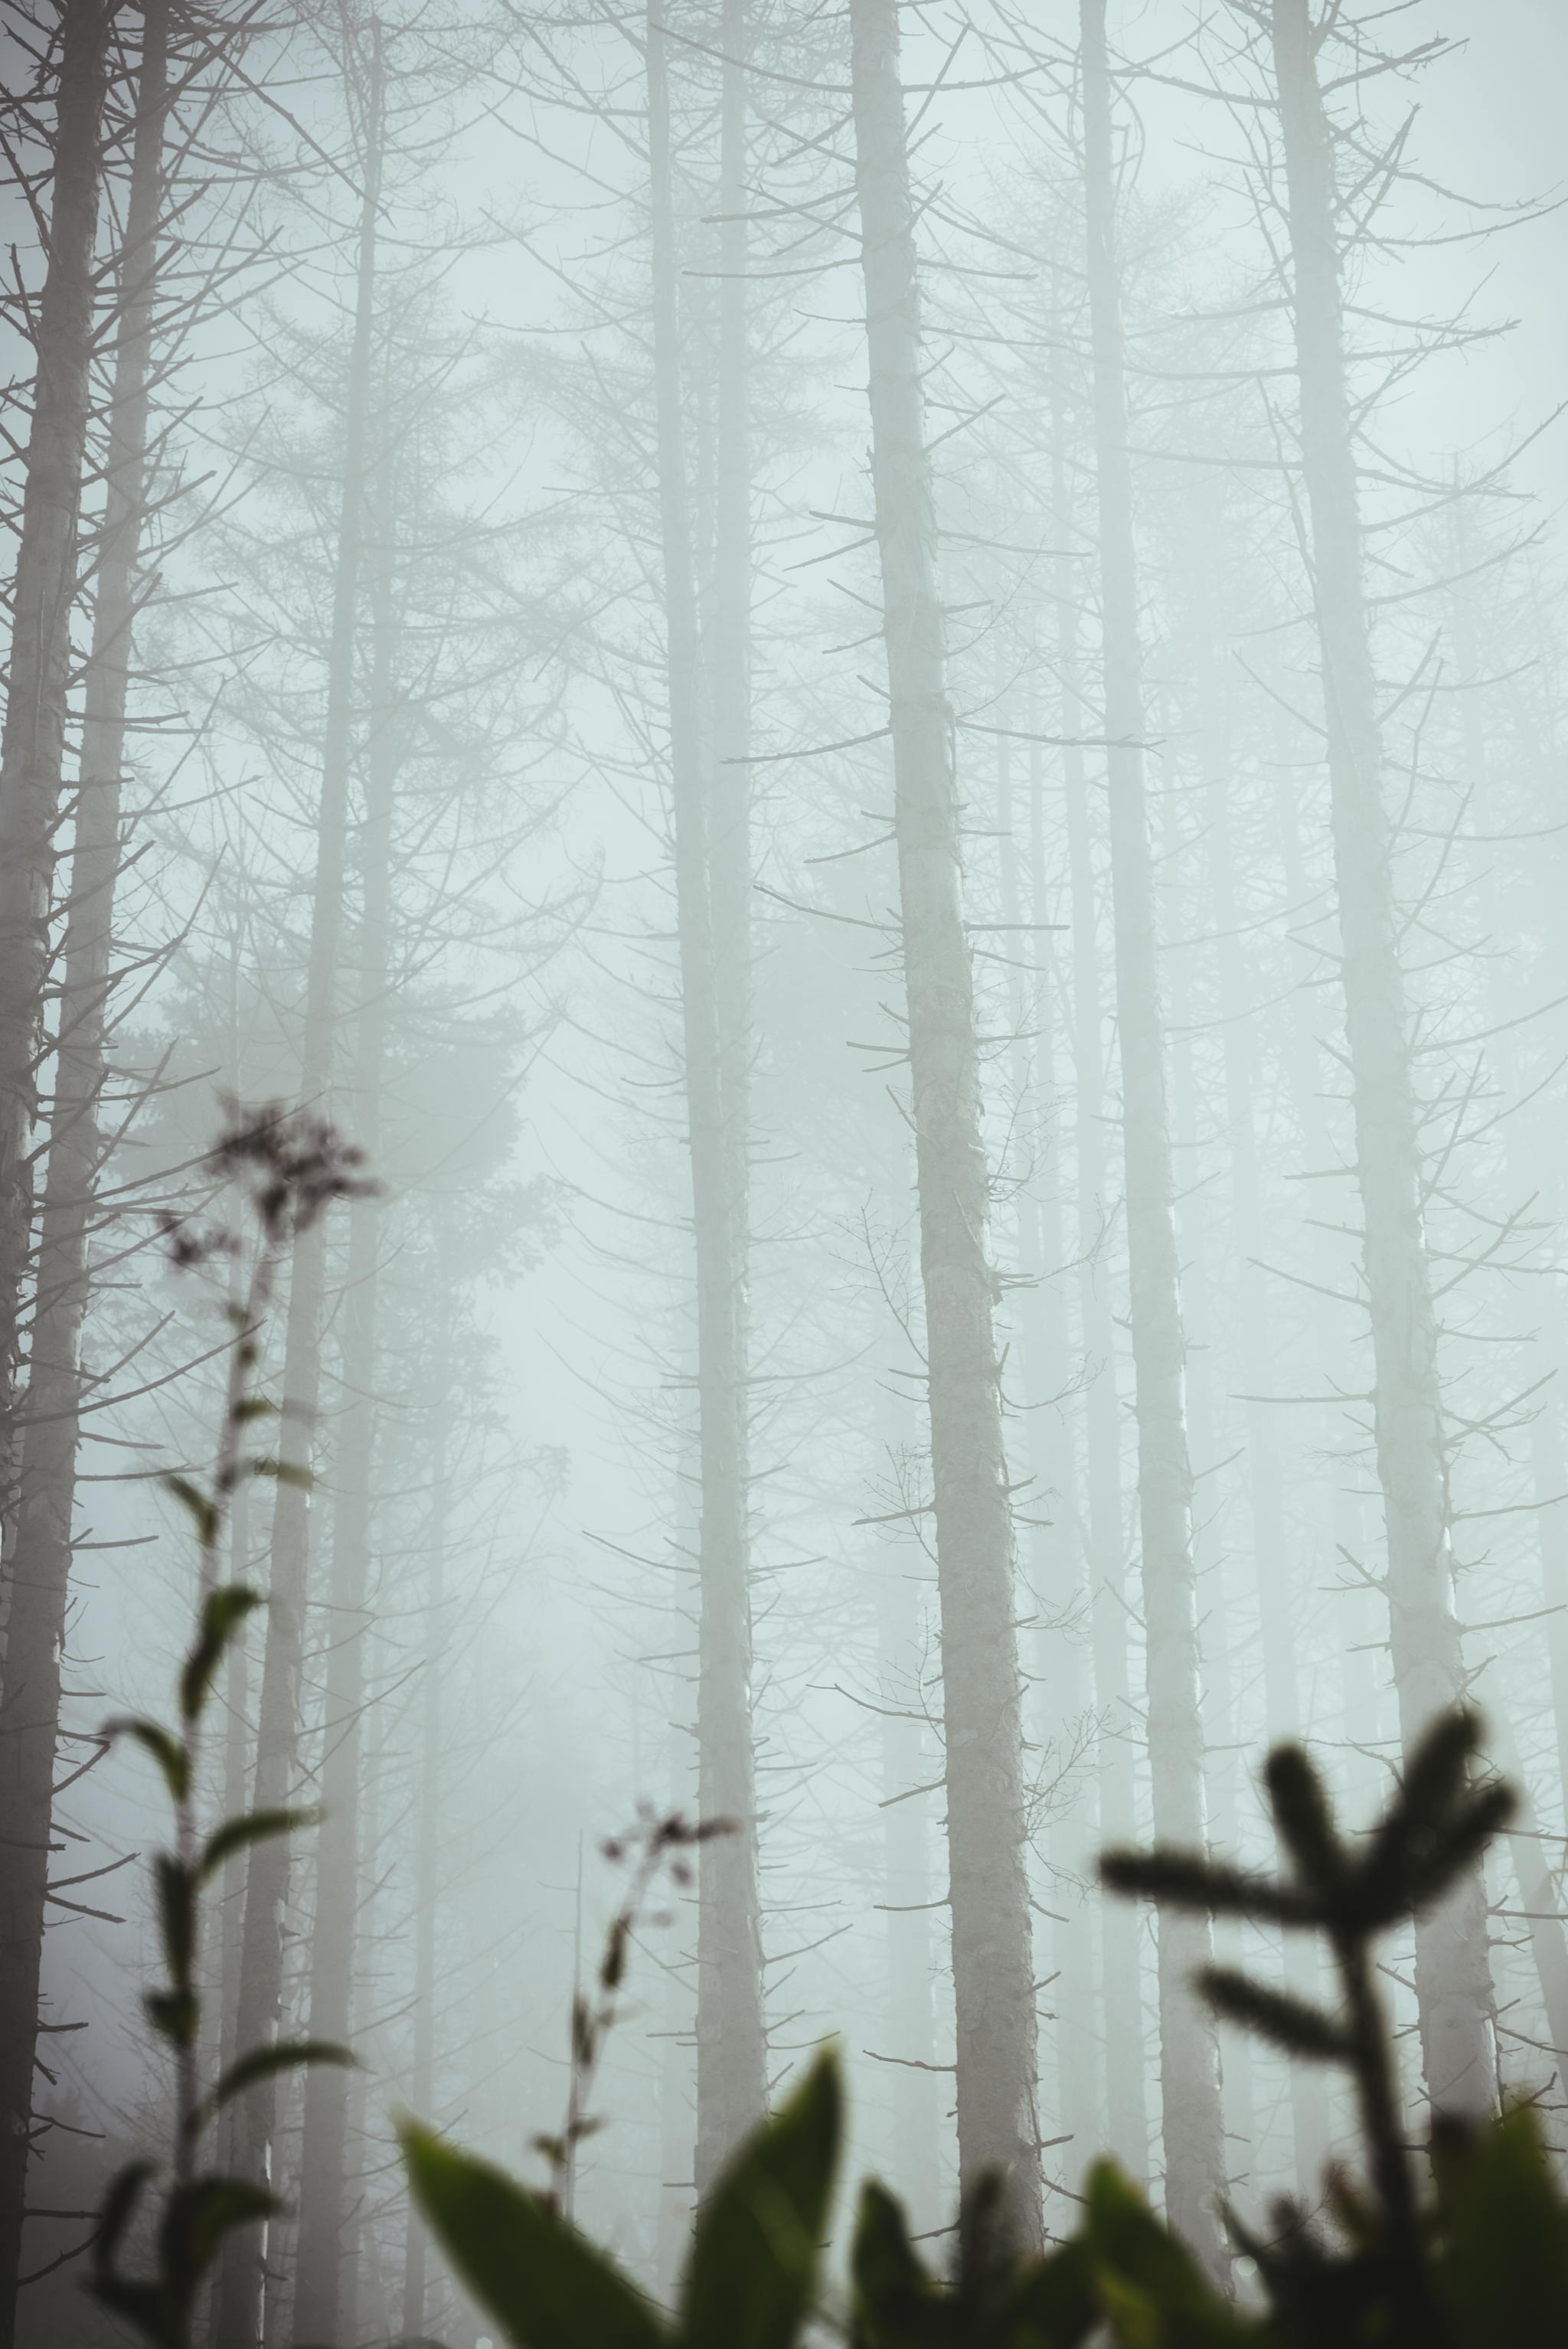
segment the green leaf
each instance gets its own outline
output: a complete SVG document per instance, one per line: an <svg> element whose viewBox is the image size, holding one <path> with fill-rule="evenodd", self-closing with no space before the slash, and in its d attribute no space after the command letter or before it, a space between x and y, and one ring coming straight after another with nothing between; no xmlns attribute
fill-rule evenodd
<svg viewBox="0 0 1568 2349"><path fill-rule="evenodd" d="M189 1721L201 1715L220 1661L237 1625L262 1602L260 1595L242 1585L228 1585L211 1591L204 1603L197 1639L185 1662L179 1685L182 1718Z"/></svg>
<svg viewBox="0 0 1568 2349"><path fill-rule="evenodd" d="M835 2174L841 2124L841 2091L838 2061L830 2049L820 2055L787 2102L744 2143L699 2213L682 2298L682 2349L790 2349L811 2304Z"/></svg>
<svg viewBox="0 0 1568 2349"><path fill-rule="evenodd" d="M1112 2163L1101 2161L1090 2171L1087 2185L1088 2216L1083 2236L1102 2313L1111 2320L1117 2341L1132 2349L1228 2349L1228 2344L1261 2339L1259 2327L1236 2314L1219 2295L1184 2245L1150 2212L1143 2199Z"/></svg>
<svg viewBox="0 0 1568 2349"><path fill-rule="evenodd" d="M1049 2344L1049 2349L1076 2349L1100 2323L1101 2309L1095 2287L1094 2264L1088 2244L1080 2238L1068 2241L1040 2261L1027 2262L1017 2273L999 2311L995 2329L1000 2344L1022 2345Z"/></svg>
<svg viewBox="0 0 1568 2349"><path fill-rule="evenodd" d="M905 2215L900 2203L877 2182L870 2179L862 2186L851 2257L854 2342L859 2349L913 2349L913 2344L940 2341L948 2328L947 2299L929 2275L909 2240Z"/></svg>
<svg viewBox="0 0 1568 2349"><path fill-rule="evenodd" d="M1319 1920L1320 1907L1305 1894L1274 1883L1272 1879L1210 1860L1206 1857L1160 1847L1150 1853L1114 1849L1102 1854L1098 1867L1101 1881L1111 1890L1202 1912L1271 1919L1283 1923L1307 1924Z"/></svg>
<svg viewBox="0 0 1568 2349"><path fill-rule="evenodd" d="M177 2046L189 2047L194 2044L200 2023L200 2002L195 1992L186 1985L175 1988L153 1990L143 1994L144 2009L154 2029Z"/></svg>
<svg viewBox="0 0 1568 2349"><path fill-rule="evenodd" d="M189 1984L193 1959L196 1916L195 1883L191 1871L170 1853L160 1853L154 1857L152 1869L166 1967L172 1984L182 1987Z"/></svg>
<svg viewBox="0 0 1568 2349"><path fill-rule="evenodd" d="M329 2042L308 2041L262 2045L241 2057L222 2074L211 2094L199 2104L190 2116L187 2134L193 2139L205 2128L220 2108L253 2084L285 2071L324 2063L358 2069L358 2060L349 2048Z"/></svg>
<svg viewBox="0 0 1568 2349"><path fill-rule="evenodd" d="M655 2312L612 2263L540 2199L490 2165L459 2150L418 2123L407 2122L398 2131L413 2199L438 2240L452 2269L520 2349L663 2349L668 2336Z"/></svg>
<svg viewBox="0 0 1568 2349"><path fill-rule="evenodd" d="M235 1423L245 1423L260 1417L277 1413L277 1405L268 1399L261 1396L250 1396L240 1400L231 1415Z"/></svg>
<svg viewBox="0 0 1568 2349"><path fill-rule="evenodd" d="M1347 1877L1346 1855L1337 1832L1328 1795L1308 1754L1300 1745L1284 1744L1271 1751L1264 1765L1264 1779L1278 1834L1304 1880L1327 1901L1340 1892Z"/></svg>
<svg viewBox="0 0 1568 2349"><path fill-rule="evenodd" d="M160 1764L171 1799L178 1804L185 1800L190 1791L190 1759L184 1744L159 1723L140 1719L127 1719L108 1723L110 1733L128 1735L153 1755Z"/></svg>
<svg viewBox="0 0 1568 2349"><path fill-rule="evenodd" d="M216 1537L220 1523L219 1511L214 1501L189 1480L180 1475L169 1475L163 1480L165 1488L181 1503L192 1518L199 1540L204 1547L210 1546Z"/></svg>
<svg viewBox="0 0 1568 2349"><path fill-rule="evenodd" d="M207 1883L233 1853L257 1841L319 1823L319 1809L277 1809L243 1815L224 1822L207 1840L198 1865L198 1881Z"/></svg>
<svg viewBox="0 0 1568 2349"><path fill-rule="evenodd" d="M1542 2344L1568 2340L1568 2209L1556 2185L1533 2112L1519 2109L1490 2127L1468 2159L1438 2166L1439 2199L1446 2225L1448 2250L1441 2262L1439 2290L1457 2320L1465 2349L1493 2349L1496 2343Z"/></svg>
<svg viewBox="0 0 1568 2349"><path fill-rule="evenodd" d="M225 2237L239 2228L268 2218L281 2208L276 2197L243 2178L208 2175L170 2194L159 2232L160 2265L166 2290L183 2316L188 2316L204 2277Z"/></svg>
<svg viewBox="0 0 1568 2349"><path fill-rule="evenodd" d="M307 1467L272 1457L256 1459L250 1464L253 1475L270 1477L280 1483L308 1492L314 1491L315 1480L312 1471Z"/></svg>
<svg viewBox="0 0 1568 2349"><path fill-rule="evenodd" d="M1195 1976L1197 1988L1221 2015L1253 2029L1288 2053L1311 2061L1347 2062L1352 2055L1351 2044L1342 2029L1328 2016L1302 2000L1255 1982L1233 1969L1207 1966Z"/></svg>

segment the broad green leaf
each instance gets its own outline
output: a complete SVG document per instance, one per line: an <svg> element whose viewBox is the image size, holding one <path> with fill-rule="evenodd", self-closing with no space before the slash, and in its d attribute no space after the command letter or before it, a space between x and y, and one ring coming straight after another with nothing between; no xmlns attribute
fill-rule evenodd
<svg viewBox="0 0 1568 2349"><path fill-rule="evenodd" d="M1048 2344L1048 2349L1074 2349L1097 2329L1102 2313L1095 2292L1093 2260L1081 2236L1065 2243L1044 2258L1026 2264L1013 2280L998 2314L995 2328L997 2340L1006 2349L1024 2349L1024 2344Z"/></svg>
<svg viewBox="0 0 1568 2349"><path fill-rule="evenodd" d="M1088 2214L1084 2240L1102 2309L1130 2349L1212 2349L1259 2338L1256 2326L1237 2315L1219 2295L1188 2250L1156 2217L1113 2162L1100 2162L1090 2171L1087 2185Z"/></svg>
<svg viewBox="0 0 1568 2349"><path fill-rule="evenodd" d="M1440 2290L1459 2323L1465 2349L1491 2349L1498 2343L1539 2344L1568 2341L1568 2206L1555 2184L1533 2112L1513 2111L1487 2130L1473 2152L1445 2176L1439 2167L1439 2194L1449 2244L1439 2268Z"/></svg>
<svg viewBox="0 0 1568 2349"><path fill-rule="evenodd" d="M234 1852L257 1841L317 1824L321 1816L317 1809L278 1809L243 1815L226 1821L207 1840L198 1865L199 1881L207 1883Z"/></svg>
<svg viewBox="0 0 1568 2349"><path fill-rule="evenodd" d="M681 2349L791 2349L811 2305L835 2174L841 2131L841 2088L837 2057L830 2050L820 2055L787 2102L743 2144L700 2211L682 2298Z"/></svg>
<svg viewBox="0 0 1568 2349"><path fill-rule="evenodd" d="M417 2123L407 2122L398 2131L411 2192L455 2272L519 2349L664 2349L668 2337L655 2311L610 2261L540 2199L493 2167L453 2147Z"/></svg>
<svg viewBox="0 0 1568 2349"><path fill-rule="evenodd" d="M928 2274L909 2239L905 2214L900 2203L875 2180L867 2180L861 2190L851 2259L855 2349L905 2349L905 2344L940 2342L950 2327L947 2297Z"/></svg>

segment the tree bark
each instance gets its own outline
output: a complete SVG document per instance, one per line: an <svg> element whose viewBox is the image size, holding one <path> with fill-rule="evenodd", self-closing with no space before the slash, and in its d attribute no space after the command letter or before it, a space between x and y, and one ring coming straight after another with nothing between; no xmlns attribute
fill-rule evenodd
<svg viewBox="0 0 1568 2349"><path fill-rule="evenodd" d="M337 533L317 842L301 1062L301 1100L321 1106L332 1083L346 855L355 657L366 481L366 443L375 321L377 233L383 140L383 79L379 29L374 28L357 255L355 328L349 357L342 499ZM280 1456L298 1479L279 1481L273 1517L270 1583L259 1702L255 1796L258 1808L287 1807L298 1772L299 1697L310 1547L310 1475L319 1395L325 1272L325 1217L318 1216L294 1246L287 1316ZM242 2050L273 2037L282 2013L284 1913L289 1884L289 1842L279 1837L251 1847L237 2019ZM214 2349L254 2349L263 2311L264 2258L253 2230L240 2230L224 2244ZM263 2081L240 2103L234 2135L234 2171L256 2183L271 2177L277 2101L273 2085Z"/></svg>
<svg viewBox="0 0 1568 2349"><path fill-rule="evenodd" d="M1016 1640L1013 1535L994 1314L997 1286L988 1254L989 1185L984 1149L972 971L962 912L962 864L953 716L946 691L944 625L936 576L936 519L924 422L919 295L895 0L851 0L851 78L867 324L876 532L881 559L895 781L895 812L924 1299L942 1647L960 2174L965 2184L990 2167L1005 2173L1007 2217L1020 2245L1042 2240L1037 2091L1037 2041L1022 1781L1022 1704Z"/></svg>
<svg viewBox="0 0 1568 2349"><path fill-rule="evenodd" d="M7 1835L0 1848L0 2345L10 2348L26 2191L47 1861L69 1573L92 1206L103 1144L98 1127L114 887L120 862L119 800L136 565L141 533L167 74L168 0L145 6L126 227L119 271L119 323L108 425L106 501L85 698L85 719L26 1405L15 1419L19 1317L28 1257L33 1183L26 1159L33 1130L65 729L65 698L88 400L107 11L99 6L65 8L50 263L42 307L0 786L0 1401L9 1465L20 1463L5 1661L0 1681L0 1803Z"/></svg>
<svg viewBox="0 0 1568 2349"><path fill-rule="evenodd" d="M699 1876L696 2186L700 2196L766 2107L767 2085L752 1719L745 1331L747 915L736 894L750 891L744 784L711 789L699 711L701 655L682 420L678 291L668 77L659 0L651 0L646 32L657 452L667 647L679 961L697 1291L697 1377L700 1449L698 1764L700 1814L734 1819L739 1830L704 1847ZM746 481L745 321L729 309L721 321L723 587L749 603L748 496ZM746 757L745 619L731 614L727 641L741 675L718 680L714 719ZM727 68L724 99L725 184L739 183L745 104L738 69ZM741 10L731 0L724 16L726 47L746 37ZM744 262L743 228L727 221L726 261ZM719 999L720 971L737 994Z"/></svg>
<svg viewBox="0 0 1568 2349"><path fill-rule="evenodd" d="M1134 533L1104 0L1080 0L1089 305L1092 340L1106 724L1115 941L1132 1341L1135 1375L1149 1743L1157 1839L1197 1850L1206 1844L1204 1768L1191 1527L1191 1478L1185 1419L1185 1344L1181 1322L1151 858L1141 745L1144 730L1137 561ZM1192 1973L1211 1957L1209 1920L1161 1909L1157 1931L1166 2206L1176 2228L1214 2269L1224 2260L1209 2199L1225 2184L1215 2032L1190 1986Z"/></svg>
<svg viewBox="0 0 1568 2349"><path fill-rule="evenodd" d="M452 1337L449 1308L444 1312L438 1360L443 1389L436 1431L427 1602L428 1652L425 1679L415 1876L415 2000L410 2091L414 2113L428 2117L435 2108L436 1933L438 1896L445 1646L445 1583L450 1493ZM426 2330L428 2257L428 2232L410 2199L406 2228L402 2310L403 2331L409 2340L422 2339Z"/></svg>
<svg viewBox="0 0 1568 2349"><path fill-rule="evenodd" d="M1364 587L1357 454L1346 363L1334 147L1315 68L1318 40L1307 0L1273 0L1272 43L1285 166L1302 460L1311 530L1314 605L1322 669L1348 1051L1363 1231L1363 1264L1374 1347L1374 1422L1378 1477L1384 1498L1392 1659L1402 1744L1408 1753L1435 1714L1461 1699L1466 1686L1455 1600L1445 1442L1437 1356L1438 1332L1423 1227L1420 1144L1382 781L1375 676ZM1479 1868L1416 1927L1416 1981L1427 2093L1436 2109L1477 2116L1491 2106L1494 2081L1484 1883Z"/></svg>
<svg viewBox="0 0 1568 2349"><path fill-rule="evenodd" d="M309 2037L340 2045L349 2038L361 1882L359 1840L373 1467L377 1428L377 1311L382 1226L377 1202L367 1197L353 1202L343 1311L342 1402L337 1413L325 1755L311 1972ZM374 1165L379 1154L387 1034L393 820L397 762L390 564L395 516L389 488L380 498L368 771L361 864L363 903L357 978L361 996L351 1088L356 1140ZM305 2077L294 2327L302 2340L337 2339L343 2311L347 2124L353 2075L337 2065L317 2065Z"/></svg>
<svg viewBox="0 0 1568 2349"><path fill-rule="evenodd" d="M32 1155L39 1066L45 1053L45 991L67 711L71 612L76 592L78 522L90 396L89 373L95 305L93 258L102 173L101 138L109 8L100 0L63 0L47 264L36 335L36 367L25 475L5 721L0 739L0 1413L9 1444L19 1384L24 1301L31 1268ZM30 2099L7 2110L6 2137L15 2117L25 2126Z"/></svg>

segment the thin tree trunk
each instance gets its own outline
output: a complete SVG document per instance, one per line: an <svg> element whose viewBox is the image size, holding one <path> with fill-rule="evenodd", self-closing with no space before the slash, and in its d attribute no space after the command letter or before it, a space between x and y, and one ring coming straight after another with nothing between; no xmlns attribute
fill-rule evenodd
<svg viewBox="0 0 1568 2349"><path fill-rule="evenodd" d="M1221 1001L1231 1012L1222 1028L1233 1196L1233 1247L1247 1433L1246 1463L1252 1520L1252 1545L1263 1656L1266 1744L1295 1741L1301 1729L1295 1662L1299 1640L1275 1413L1266 1401L1275 1377L1268 1281L1264 1267L1262 1184L1257 1139L1255 1020L1241 1017L1252 995L1242 951L1232 853L1233 813L1226 781L1229 744L1223 721L1212 622L1210 551L1203 515L1193 512L1190 535L1199 689L1208 807L1209 868ZM1329 2156L1328 2078L1322 2067L1295 2063L1289 2070L1296 2176L1308 2189ZM1281 1963L1288 1989L1312 2004L1321 2001L1319 1956L1307 1935L1284 1934Z"/></svg>
<svg viewBox="0 0 1568 2349"><path fill-rule="evenodd" d="M700 2196L766 2106L767 2085L752 1721L744 1306L746 974L746 916L735 904L734 881L749 889L744 797L713 804L704 758L699 705L699 640L682 421L678 295L668 81L663 24L652 0L646 36L653 247L654 337L661 533L664 565L683 1035L696 1268L700 1475L698 1727L700 1812L735 1819L740 1830L705 1847L699 1878L696 2186ZM733 314L720 326L726 360L726 580L730 593L748 596L743 315L738 355ZM726 83L724 135L729 170L738 181L743 97ZM745 706L731 678L716 698L716 720L744 746ZM718 1003L720 961L740 1000ZM733 8L726 13L727 40L745 38ZM727 888L720 897L719 843Z"/></svg>
<svg viewBox="0 0 1568 2349"><path fill-rule="evenodd" d="M1105 0L1081 0L1086 199L1099 500L1106 731L1112 744L1108 760L1132 1350L1135 1371L1149 1744L1157 1838L1197 1850L1206 1843L1203 1749L1191 1529L1191 1484L1184 1408L1185 1346L1181 1322L1151 860L1141 744L1144 730L1137 571L1116 228L1110 90L1105 36ZM1224 2186L1223 2148L1216 2035L1190 1983L1212 1951L1208 1920L1162 1909L1157 1925L1166 2205L1175 2227L1213 2268L1224 2260L1209 2199Z"/></svg>
<svg viewBox="0 0 1568 2349"><path fill-rule="evenodd" d="M922 1614L919 1594L924 1554L897 1526L888 1526L874 1568L880 1674L882 1774L883 1785L883 1879L887 1932L886 2039L878 2052L893 2058L889 2083L892 2137L887 2174L907 2203L916 2229L934 2228L947 2216L940 2209L942 2123L933 2012L933 1903L929 1856L929 1796L911 1790L929 1785L931 1755L921 1714ZM878 1393L879 1434L892 1485L908 1450L910 1402L883 1381Z"/></svg>
<svg viewBox="0 0 1568 2349"><path fill-rule="evenodd" d="M357 251L356 319L349 360L342 498L336 543L320 804L301 1065L301 1100L322 1107L332 1080L346 853L355 654L366 477L366 435L375 320L377 232L383 135L380 31L375 26ZM325 1266L325 1217L317 1217L294 1248L285 1342L281 1458L294 1475L277 1485L259 1709L255 1798L259 1808L285 1807L294 1793L298 1766L299 1696L310 1546L309 1476L319 1395ZM240 2044L247 2048L271 2039L280 2020L283 1986L283 1924L289 1881L288 1839L278 1837L253 1845L248 1869L239 2007ZM222 2261L215 2349L253 2349L262 2313L264 2257L253 2230L229 2236ZM277 2094L263 2082L240 2104L233 2151L236 2173L259 2183L272 2177Z"/></svg>
<svg viewBox="0 0 1568 2349"><path fill-rule="evenodd" d="M1302 459L1311 526L1314 599L1323 677L1347 1039L1364 1235L1363 1263L1373 1331L1375 1445L1385 1508L1392 1656L1402 1744L1408 1752L1435 1714L1461 1699L1466 1684L1455 1607L1447 1472L1431 1280L1422 1226L1421 1154L1401 968L1362 558L1357 457L1346 367L1334 152L1316 69L1309 0L1273 0L1272 36L1286 175ZM1494 2075L1488 2025L1491 2009L1483 1879L1478 1868L1416 1928L1416 1981L1428 2095L1437 2110L1480 2115L1492 2104Z"/></svg>
<svg viewBox="0 0 1568 2349"><path fill-rule="evenodd" d="M1082 1520L1098 1735L1096 1778L1101 1842L1126 1847L1138 1835L1133 1721L1130 1700L1121 1465L1121 1410L1117 1380L1116 1331L1109 1274L1110 1215L1104 1114L1105 1078L1096 895L1085 762L1079 748L1064 752L1064 786L1072 919L1072 1020L1079 1316L1085 1377L1086 1502ZM1099 1903L1108 2144L1135 2178L1147 2178L1149 2157L1140 1918L1126 1902ZM1061 731L1069 739L1084 732L1073 583L1064 561L1057 576L1057 664L1064 686ZM1057 527L1068 514L1065 463L1057 464Z"/></svg>
<svg viewBox="0 0 1568 2349"><path fill-rule="evenodd" d="M107 9L77 3L65 7L49 266L42 304L0 785L0 1423L6 1478L20 1454L4 1674L0 1679L0 1807L7 1825L0 1853L0 2345L10 2346L30 2143L31 2095L71 1542L92 1204L102 1144L98 1128L114 886L120 859L119 803L135 569L141 530L168 48L167 0L145 7L126 229L119 273L119 312L98 588L86 684L84 730L28 1392L21 1424L13 1417L32 1203L30 1165L66 717L66 687L88 400Z"/></svg>
<svg viewBox="0 0 1568 2349"><path fill-rule="evenodd" d="M353 1203L343 1312L342 1401L337 1413L325 1734L316 1906L312 1941L309 2037L340 2045L349 2035L360 1890L359 1837L372 1480L377 1425L377 1314L382 1226L374 1198ZM356 1139L373 1165L379 1154L387 1031L393 817L397 764L390 566L394 517L389 484L380 498L368 771L361 864L363 905L357 977L361 998L351 1091ZM305 2075L294 2332L305 2341L336 2339L342 2302L346 2146L351 2074L337 2065L317 2065Z"/></svg>
<svg viewBox="0 0 1568 2349"><path fill-rule="evenodd" d="M50 914L67 716L71 612L76 590L77 533L90 396L89 373L95 305L93 258L102 172L101 138L110 9L99 0L63 0L46 271L37 315L35 384L26 466L4 730L0 737L0 1413L9 1441L20 1378L21 1328L31 1259L33 1133L37 1113L37 1074L44 1053ZM18 2106L7 2102L5 2141L26 2126L30 2092Z"/></svg>
<svg viewBox="0 0 1568 2349"><path fill-rule="evenodd" d="M427 1595L428 1651L424 1692L414 1890L415 1984L410 2093L414 2113L427 2117L434 2111L437 1914L439 1891L439 1851L444 1704L446 1574L450 1494L452 1334L449 1308L443 1321L437 1360L443 1392L436 1429ZM412 2342L426 2333L428 2256L428 2233L410 2199L406 2226L402 2306L404 2333Z"/></svg>
<svg viewBox="0 0 1568 2349"><path fill-rule="evenodd" d="M988 1255L989 1185L983 1140L972 969L964 925L953 713L946 695L944 624L936 577L936 517L925 435L919 295L895 0L851 0L851 70L869 356L873 476L891 700L902 926L915 1134L942 1638L960 2177L965 2184L993 2166L1006 2173L1008 2219L1021 2244L1042 2240L1037 2091L1037 2029L1022 1778L1022 1693L1016 1646L1013 1535L994 1320L995 1278Z"/></svg>

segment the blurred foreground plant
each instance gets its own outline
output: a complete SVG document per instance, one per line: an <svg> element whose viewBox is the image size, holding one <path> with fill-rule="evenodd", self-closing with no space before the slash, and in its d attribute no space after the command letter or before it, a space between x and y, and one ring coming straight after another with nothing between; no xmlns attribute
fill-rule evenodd
<svg viewBox="0 0 1568 2349"><path fill-rule="evenodd" d="M234 1491L242 1475L300 1476L287 1463L246 1453L246 1428L275 1408L252 1390L258 1344L280 1261L292 1243L336 1198L366 1195L360 1153L344 1144L330 1123L272 1103L252 1110L226 1098L227 1125L206 1164L214 1175L248 1181L257 1234L244 1299L225 1306L232 1331L223 1413L211 1480L174 1475L165 1484L191 1518L198 1547L198 1630L178 1682L179 1727L137 1717L108 1725L139 1744L159 1764L173 1814L173 1850L160 1853L152 1865L165 1981L144 1997L147 2019L173 2053L174 2137L168 2161L133 2159L111 2181L99 2214L88 2290L159 2349L189 2349L197 2295L226 2234L278 2210L277 2198L249 2181L197 2168L201 2139L221 2108L254 2082L314 2062L353 2063L347 2049L321 2043L274 2044L244 2051L205 2094L199 2080L201 1921L202 1895L233 1852L314 1820L313 1811L268 1810L223 1820L204 1836L197 1824L196 1793L201 1723L226 1646L261 1596L240 1584L218 1584L219 1556ZM163 1227L172 1265L185 1270L243 1254L243 1241L227 1229L201 1232L168 1217ZM129 2276L119 2268L119 2249L150 2185L164 2184L150 2275Z"/></svg>
<svg viewBox="0 0 1568 2349"><path fill-rule="evenodd" d="M1210 1969L1198 1986L1217 2009L1305 2060L1341 2064L1353 2077L1370 2170L1364 2187L1331 2170L1326 2200L1336 2231L1321 2234L1294 2200L1273 2207L1274 2234L1260 2237L1226 2213L1235 2241L1255 2261L1268 2302L1263 2313L1237 2309L1110 2161L1090 2168L1076 2234L1042 2257L1014 2261L1002 2246L997 2180L982 2178L963 2199L952 2278L934 2277L919 2257L899 2202L874 2180L862 2187L852 2242L847 2307L821 2307L820 2264L840 2146L842 2098L837 2057L823 2052L785 2105L744 2146L699 2212L676 2313L666 2316L543 2195L537 2195L414 2122L400 2133L412 2192L457 2273L518 2349L792 2349L815 2314L863 2349L1538 2349L1568 2342L1568 2211L1532 2112L1519 2109L1479 2128L1435 2121L1429 2187L1418 2189L1408 2159L1388 2025L1375 1987L1374 1939L1427 1909L1479 1856L1512 1806L1507 1788L1472 1783L1477 1719L1462 1712L1439 1719L1413 1757L1384 1819L1365 1838L1342 1837L1310 1759L1293 1746L1270 1754L1264 1778L1292 1873L1282 1882L1183 1853L1107 1854L1101 1875L1113 1890L1325 1933L1340 1978L1341 2009L1323 2012L1226 1969Z"/></svg>

